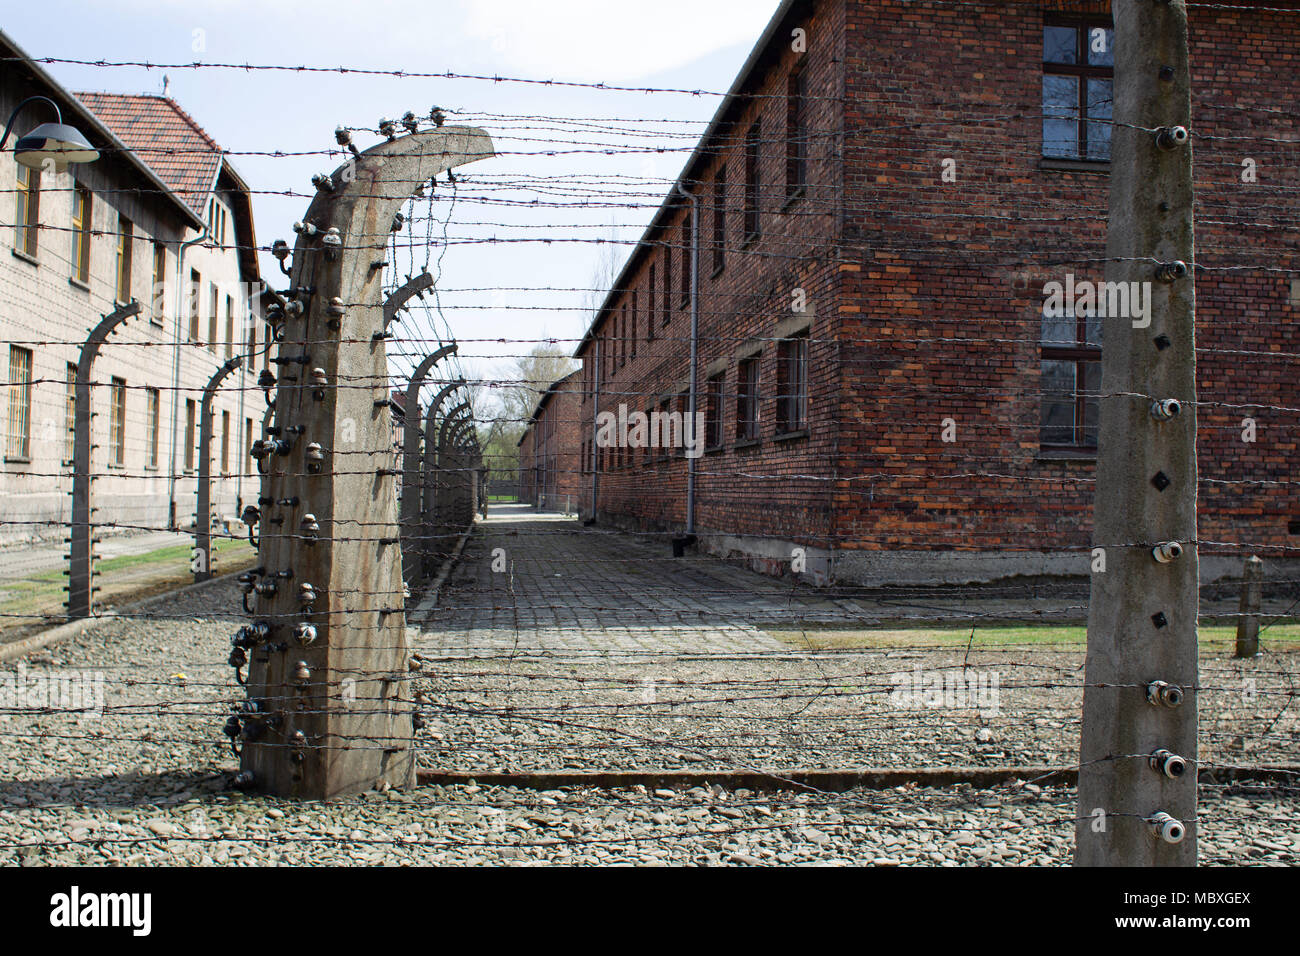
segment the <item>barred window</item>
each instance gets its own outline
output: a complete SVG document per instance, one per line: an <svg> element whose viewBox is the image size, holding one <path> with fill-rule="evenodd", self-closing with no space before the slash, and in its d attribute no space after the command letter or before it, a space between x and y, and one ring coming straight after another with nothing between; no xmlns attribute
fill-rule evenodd
<svg viewBox="0 0 1300 956"><path fill-rule="evenodd" d="M216 354L218 350L218 338L219 308L220 296L216 283L209 283L209 292L208 339L206 344L210 352Z"/></svg>
<svg viewBox="0 0 1300 956"><path fill-rule="evenodd" d="M11 459L26 460L30 458L30 438L32 383L32 352L28 349L11 345L9 357L9 407L6 452L6 457Z"/></svg>
<svg viewBox="0 0 1300 956"><path fill-rule="evenodd" d="M201 275L199 271L191 269L190 286L188 298L189 318L189 342L199 342L201 334L200 317L200 298L199 293L201 286Z"/></svg>
<svg viewBox="0 0 1300 956"><path fill-rule="evenodd" d="M714 276L725 268L725 237L726 165L722 164L719 168L715 177L712 208L713 226L712 246L713 258L712 265Z"/></svg>
<svg viewBox="0 0 1300 956"><path fill-rule="evenodd" d="M647 301L646 305L647 315L647 341L653 341L655 333L656 299L658 292L658 288L656 284L656 266L652 263L648 268Z"/></svg>
<svg viewBox="0 0 1300 956"><path fill-rule="evenodd" d="M66 367L65 429L65 443L63 461L67 463L73 461L75 446L76 396L76 384L77 364L67 362Z"/></svg>
<svg viewBox="0 0 1300 956"><path fill-rule="evenodd" d="M786 197L796 196L804 190L806 184L808 141L806 114L807 103L805 71L799 67L787 77L786 178Z"/></svg>
<svg viewBox="0 0 1300 956"><path fill-rule="evenodd" d="M759 167L761 126L759 121L754 121L745 138L745 181L744 204L744 228L745 240L748 241L758 236L760 231L760 176Z"/></svg>
<svg viewBox="0 0 1300 956"><path fill-rule="evenodd" d="M759 436L759 384L760 356L754 355L739 362L737 380L736 440L741 441L756 440Z"/></svg>
<svg viewBox="0 0 1300 956"><path fill-rule="evenodd" d="M709 378L706 383L704 398L705 424L705 449L715 449L721 447L723 440L723 424L722 419L723 403L724 373L720 373Z"/></svg>
<svg viewBox="0 0 1300 956"><path fill-rule="evenodd" d="M777 433L787 433L801 430L807 427L808 389L808 333L806 330L780 342L778 346L778 362Z"/></svg>

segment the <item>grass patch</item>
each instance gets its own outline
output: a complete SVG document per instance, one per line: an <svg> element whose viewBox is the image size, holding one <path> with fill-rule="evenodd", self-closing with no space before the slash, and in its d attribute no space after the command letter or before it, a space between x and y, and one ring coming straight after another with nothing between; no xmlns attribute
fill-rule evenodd
<svg viewBox="0 0 1300 956"><path fill-rule="evenodd" d="M1055 646L1063 650L1082 649L1086 644L1086 627L1079 625L1026 625L1010 626L976 627L973 636L970 628L808 628L764 628L766 634L795 648L822 650L925 647L964 648L968 645L983 649L1029 645ZM1292 650L1288 645L1300 644L1300 620L1290 619L1277 622L1261 629L1260 640L1262 646L1276 650ZM1236 625L1201 626L1198 634L1200 646L1208 650L1217 650L1235 645Z"/></svg>
<svg viewBox="0 0 1300 956"><path fill-rule="evenodd" d="M192 543L168 546L139 554L122 555L97 561L95 582L100 588L95 597L97 605L120 604L143 599L193 582L191 566ZM0 584L0 591L6 596L0 602L0 629L10 640L63 621L65 613L66 565ZM222 538L212 540L215 573L219 575L251 566L257 555L247 541Z"/></svg>

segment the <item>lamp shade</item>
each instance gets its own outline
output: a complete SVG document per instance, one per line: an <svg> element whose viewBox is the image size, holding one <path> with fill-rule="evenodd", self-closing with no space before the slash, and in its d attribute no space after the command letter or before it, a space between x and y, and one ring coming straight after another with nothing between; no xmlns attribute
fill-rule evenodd
<svg viewBox="0 0 1300 956"><path fill-rule="evenodd" d="M98 159L99 153L77 128L59 122L42 124L18 140L14 148L15 158L18 163L38 170L44 168L46 160L52 160L57 171L63 171L68 164L93 162Z"/></svg>

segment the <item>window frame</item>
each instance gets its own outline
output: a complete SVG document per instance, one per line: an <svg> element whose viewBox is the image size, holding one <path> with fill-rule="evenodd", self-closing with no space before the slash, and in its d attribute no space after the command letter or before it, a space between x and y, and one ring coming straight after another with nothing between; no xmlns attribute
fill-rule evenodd
<svg viewBox="0 0 1300 956"><path fill-rule="evenodd" d="M131 302L133 261L134 223L120 212L118 218L115 275L115 301L121 305Z"/></svg>
<svg viewBox="0 0 1300 956"><path fill-rule="evenodd" d="M11 344L9 352L9 387L6 435L5 461L26 463L31 461L31 430L34 350Z"/></svg>
<svg viewBox="0 0 1300 956"><path fill-rule="evenodd" d="M809 418L809 328L804 328L779 340L777 347L776 429L778 435L792 435L807 431ZM791 368L797 369L797 381L792 382Z"/></svg>
<svg viewBox="0 0 1300 956"><path fill-rule="evenodd" d="M757 352L738 359L737 367L735 441L737 445L757 443L761 436L761 353Z"/></svg>
<svg viewBox="0 0 1300 956"><path fill-rule="evenodd" d="M157 468L159 464L161 407L161 393L159 388L153 387L146 387L146 468Z"/></svg>
<svg viewBox="0 0 1300 956"><path fill-rule="evenodd" d="M90 257L93 220L93 195L90 188L76 182L73 189L72 202L72 234L71 279L83 285L88 285L90 280Z"/></svg>
<svg viewBox="0 0 1300 956"><path fill-rule="evenodd" d="M1046 58L1047 49L1043 49L1042 76L1071 76L1077 78L1077 91L1075 107L1076 149L1072 155L1051 155L1046 152L1047 142L1042 136L1042 123L1049 118L1040 104L1040 153L1043 160L1050 162L1079 162L1102 166L1110 164L1109 149L1106 157L1093 157L1088 154L1087 130L1091 122L1104 122L1088 119L1088 79L1109 79L1112 84L1112 102L1113 98L1114 65L1096 65L1088 63L1088 48L1091 29L1102 28L1113 31L1113 21L1103 16L1056 14L1046 14L1043 19L1043 31L1050 27L1072 28L1075 32L1075 64L1050 63ZM1058 120L1066 117L1051 117Z"/></svg>
<svg viewBox="0 0 1300 956"><path fill-rule="evenodd" d="M125 443L127 400L127 384L124 378L113 375L110 379L110 406L108 448L110 457L108 464L113 467L125 467Z"/></svg>
<svg viewBox="0 0 1300 956"><path fill-rule="evenodd" d="M1087 340L1088 316L1067 316L1074 319L1076 341L1069 343L1064 341L1050 342L1043 338L1040 312L1040 330L1039 447L1041 451L1062 451L1094 453L1099 449L1096 443L1088 443L1087 436L1089 429L1086 405L1096 397L1088 395L1086 387L1086 367L1095 363L1099 372L1103 346L1089 344ZM1043 434L1046 427L1041 421L1046 404L1065 404L1062 400L1051 401L1042 386L1042 364L1050 361L1074 364L1072 441L1068 442L1044 441ZM1100 425L1099 421L1091 426L1095 433Z"/></svg>
<svg viewBox="0 0 1300 956"><path fill-rule="evenodd" d="M761 116L751 124L745 135L744 142L744 162L745 168L743 218L744 244L748 245L761 235Z"/></svg>
<svg viewBox="0 0 1300 956"><path fill-rule="evenodd" d="M41 185L41 171L18 163L17 167L15 197L15 224L14 251L23 256L35 259L39 250L39 220Z"/></svg>
<svg viewBox="0 0 1300 956"><path fill-rule="evenodd" d="M802 60L787 75L786 158L786 197L789 202L805 194L807 185L808 146L807 135L807 74Z"/></svg>

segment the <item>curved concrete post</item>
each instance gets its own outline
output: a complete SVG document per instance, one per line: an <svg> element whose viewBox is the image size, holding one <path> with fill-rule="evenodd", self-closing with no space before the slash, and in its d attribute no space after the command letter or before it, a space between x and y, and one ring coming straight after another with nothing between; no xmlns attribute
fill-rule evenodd
<svg viewBox="0 0 1300 956"><path fill-rule="evenodd" d="M211 561L211 443L213 435L213 410L212 405L215 391L226 377L242 365L243 358L237 356L229 359L216 371L205 386L201 397L197 499L195 517L195 553L192 565L195 584L212 578Z"/></svg>
<svg viewBox="0 0 1300 956"><path fill-rule="evenodd" d="M437 505L439 479L437 447L437 437L442 421L438 416L442 405L452 394L465 385L464 378L443 387L433 398L426 413L421 468L422 493L421 500L421 524L420 533L421 573L426 579L436 573L439 560L439 531L437 521Z"/></svg>
<svg viewBox="0 0 1300 956"><path fill-rule="evenodd" d="M490 139L481 129L445 127L393 138L349 159L322 184L298 228L284 331L275 362L281 368L273 448L266 458L265 495L280 524L260 538L259 563L267 572L257 596L257 617L269 628L269 638L251 649L247 685L252 710L241 718L241 766L257 789L299 798L324 799L385 786L405 787L413 782L414 708L411 704L396 494L388 405L376 403L373 390L348 385L388 381L383 278L391 226L408 197L450 167L494 155ZM312 368L320 368L328 385L314 389L305 379ZM317 520L310 535L302 523L309 512ZM298 626L312 625L309 638Z"/></svg>
<svg viewBox="0 0 1300 956"><path fill-rule="evenodd" d="M72 620L90 617L93 591L91 505L91 430L90 381L93 364L101 346L123 321L140 312L140 303L133 301L104 317L90 334L82 348L77 368L74 387L74 444L68 599L68 618Z"/></svg>
<svg viewBox="0 0 1300 956"><path fill-rule="evenodd" d="M403 577L409 586L418 578L418 568L415 560L422 490L420 471L421 412L419 404L419 393L430 370L441 359L456 353L458 347L453 343L442 347L429 354L415 367L404 394L403 413L403 446L400 512L400 525Z"/></svg>

